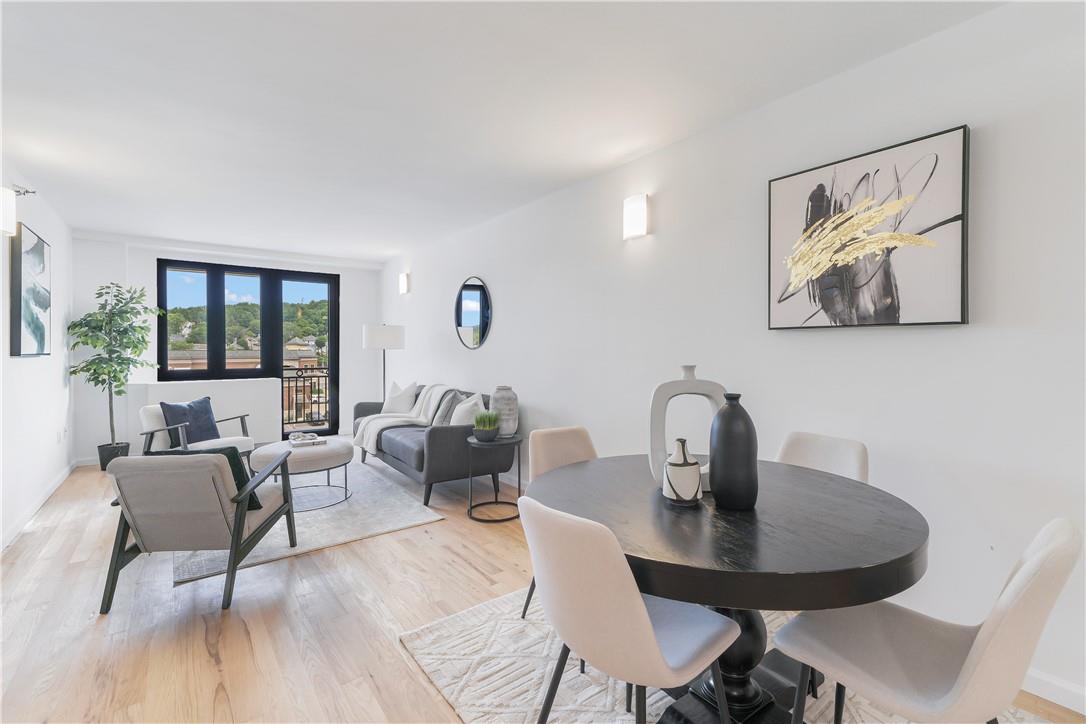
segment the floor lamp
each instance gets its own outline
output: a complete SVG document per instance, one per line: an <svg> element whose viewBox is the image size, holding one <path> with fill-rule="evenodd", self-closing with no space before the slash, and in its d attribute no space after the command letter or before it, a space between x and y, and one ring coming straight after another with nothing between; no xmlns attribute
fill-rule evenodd
<svg viewBox="0 0 1086 724"><path fill-rule="evenodd" d="M387 399L386 375L386 352L391 349L399 350L404 348L405 332L405 327L398 325L375 325L365 324L363 328L363 349L380 349L382 353L382 400Z"/></svg>

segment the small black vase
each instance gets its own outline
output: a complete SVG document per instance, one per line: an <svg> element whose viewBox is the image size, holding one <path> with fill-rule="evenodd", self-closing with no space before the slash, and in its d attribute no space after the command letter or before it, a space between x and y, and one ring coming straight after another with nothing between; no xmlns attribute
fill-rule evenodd
<svg viewBox="0 0 1086 724"><path fill-rule="evenodd" d="M727 392L724 404L714 416L710 436L710 456L709 471L710 487L718 508L737 511L752 510L755 506L758 494L757 439L755 427L748 413L739 402L740 394Z"/></svg>

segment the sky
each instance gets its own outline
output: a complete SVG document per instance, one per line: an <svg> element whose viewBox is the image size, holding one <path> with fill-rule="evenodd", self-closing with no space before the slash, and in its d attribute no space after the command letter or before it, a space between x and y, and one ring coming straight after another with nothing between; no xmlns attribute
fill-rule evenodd
<svg viewBox="0 0 1086 724"><path fill-rule="evenodd" d="M480 292L468 290L461 291L461 326L468 327L476 326L480 324Z"/></svg>
<svg viewBox="0 0 1086 724"><path fill-rule="evenodd" d="M167 296L169 308L201 306L206 304L206 279L202 272L169 269L167 273ZM225 277L226 303L231 304L242 302L259 302L260 290L260 280L258 276L233 274L227 273ZM284 281L283 286L283 302L298 303L327 298L327 287L324 283L291 281Z"/></svg>

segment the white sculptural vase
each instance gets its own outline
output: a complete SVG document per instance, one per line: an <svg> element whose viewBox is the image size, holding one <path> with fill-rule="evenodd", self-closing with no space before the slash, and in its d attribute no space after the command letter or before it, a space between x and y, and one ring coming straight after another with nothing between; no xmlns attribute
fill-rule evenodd
<svg viewBox="0 0 1086 724"><path fill-rule="evenodd" d="M665 382L657 386L652 395L650 406L650 438L649 461L651 471L658 484L662 484L664 480L665 467L668 454L665 440L667 409L670 402L673 398L684 395L691 395L704 398L710 407L710 420L725 403L725 388L720 383L708 380L697 379L695 373L695 365L682 365L682 379ZM701 466L700 473L702 490L709 490L708 464Z"/></svg>

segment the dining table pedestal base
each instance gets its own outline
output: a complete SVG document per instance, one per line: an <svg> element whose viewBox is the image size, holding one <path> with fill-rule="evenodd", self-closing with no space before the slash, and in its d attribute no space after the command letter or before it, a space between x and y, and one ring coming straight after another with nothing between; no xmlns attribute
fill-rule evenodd
<svg viewBox="0 0 1086 724"><path fill-rule="evenodd" d="M741 627L741 634L719 659L732 721L741 724L784 724L791 721L790 713L801 664L778 650L766 651L768 638L764 620L759 611L737 609L713 608L718 612L736 621ZM715 690L711 676L705 675L691 683L687 690L669 691L677 700L660 719L660 724L718 724ZM820 674L812 674L818 686L825 678Z"/></svg>

